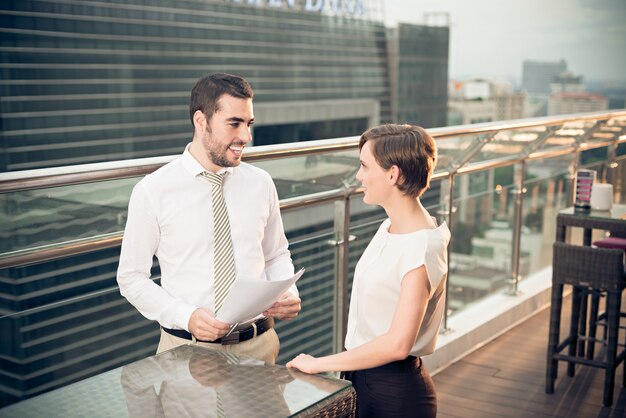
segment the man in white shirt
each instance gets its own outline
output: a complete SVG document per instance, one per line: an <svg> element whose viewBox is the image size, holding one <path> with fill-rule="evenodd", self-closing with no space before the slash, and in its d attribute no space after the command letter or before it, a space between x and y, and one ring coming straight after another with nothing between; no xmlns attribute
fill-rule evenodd
<svg viewBox="0 0 626 418"><path fill-rule="evenodd" d="M241 162L244 146L251 141L251 127L254 120L252 100L253 92L246 80L236 76L218 73L202 77L191 90L190 116L194 129L193 139L181 156L143 179L135 186L129 202L128 216L121 252L117 278L121 293L148 319L157 320L161 326L161 338L157 353L185 344L198 344L257 358L270 363L274 363L279 347L278 338L273 328L273 318L293 319L302 308L295 285L262 315L238 326L229 335L230 325L215 319L216 308L221 306L223 287L223 274L222 257L219 252L223 245L224 237L230 235L228 243L233 278L264 280L283 279L292 275L294 270L282 224L277 193L271 177L263 170ZM223 176L220 198L228 213L220 216L211 178ZM150 271L155 254L159 261L161 270L161 287L150 279Z"/></svg>

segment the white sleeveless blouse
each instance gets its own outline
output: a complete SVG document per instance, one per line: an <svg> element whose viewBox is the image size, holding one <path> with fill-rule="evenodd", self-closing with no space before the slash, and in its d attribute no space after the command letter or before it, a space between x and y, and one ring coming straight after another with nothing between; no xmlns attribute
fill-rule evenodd
<svg viewBox="0 0 626 418"><path fill-rule="evenodd" d="M391 221L387 218L381 225L361 257L356 267L352 289L345 345L346 349L353 349L389 331L400 295L401 282L407 272L425 265L430 286L430 294L425 315L414 344L410 352L412 356L425 356L434 351L445 306L445 284L447 277L447 246L450 239L450 232L445 223L433 229L425 229L406 234L392 234L388 232Z"/></svg>

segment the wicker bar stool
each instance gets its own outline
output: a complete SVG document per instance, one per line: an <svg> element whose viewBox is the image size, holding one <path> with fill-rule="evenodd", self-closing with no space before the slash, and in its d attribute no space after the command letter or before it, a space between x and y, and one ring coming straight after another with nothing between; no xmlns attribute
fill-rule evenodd
<svg viewBox="0 0 626 418"><path fill-rule="evenodd" d="M554 393L554 382L558 374L558 361L568 361L568 375L573 377L575 363L605 369L603 405L608 406L612 405L615 371L626 355L626 348L617 354L622 292L625 286L624 273L624 250L575 246L557 242L553 246L553 270L549 336L546 375L546 393ZM606 291L607 339L603 340L596 339L594 335L580 335L579 323L581 304L581 294L583 290ZM562 297L564 285L573 285L571 318L569 334L564 340L560 341L560 325L562 306ZM581 341L591 345L598 343L606 344L606 351L598 358L589 359L577 352L576 344ZM560 354L565 348L569 348L567 354ZM626 387L626 372L622 383Z"/></svg>
<svg viewBox="0 0 626 418"><path fill-rule="evenodd" d="M595 338L598 325L604 326L604 339L606 339L607 327L607 317L606 312L598 316L599 302L600 297L604 296L603 292L595 291L597 292L593 292L589 320L589 333L591 337ZM626 252L626 234L613 234L609 237L593 241L593 245L600 248L611 248L620 249ZM587 358L591 359L594 355L594 344L590 344L587 351ZM620 317L626 317L626 313L622 312Z"/></svg>

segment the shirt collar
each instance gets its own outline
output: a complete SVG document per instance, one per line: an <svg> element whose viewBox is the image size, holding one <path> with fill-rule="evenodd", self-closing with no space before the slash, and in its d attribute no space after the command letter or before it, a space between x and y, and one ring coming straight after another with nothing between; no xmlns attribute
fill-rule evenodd
<svg viewBox="0 0 626 418"><path fill-rule="evenodd" d="M189 151L190 143L186 147L181 157L181 161L184 168L188 172L195 177L207 171ZM218 174L224 172L229 173L231 176L234 172L234 167L222 167L218 172Z"/></svg>

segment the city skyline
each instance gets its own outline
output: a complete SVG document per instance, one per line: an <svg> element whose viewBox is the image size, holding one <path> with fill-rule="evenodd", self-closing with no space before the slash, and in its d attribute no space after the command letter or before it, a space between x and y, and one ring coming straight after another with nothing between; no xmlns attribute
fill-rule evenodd
<svg viewBox="0 0 626 418"><path fill-rule="evenodd" d="M432 12L449 12L451 29L450 48L450 78L485 77L503 78L520 83L523 60L546 61L566 60L570 72L584 76L584 81L601 81L626 83L626 3L622 0L554 0L547 2L540 0L527 0L492 2L488 0L475 0L471 2L448 0L387 0L385 4L385 24L394 26L398 23L425 24L424 14Z"/></svg>

